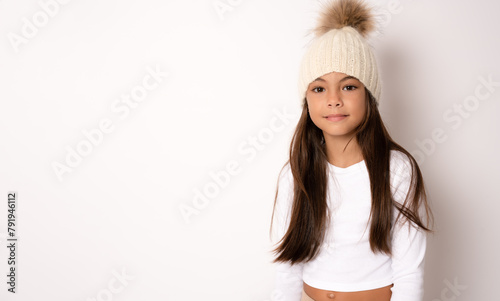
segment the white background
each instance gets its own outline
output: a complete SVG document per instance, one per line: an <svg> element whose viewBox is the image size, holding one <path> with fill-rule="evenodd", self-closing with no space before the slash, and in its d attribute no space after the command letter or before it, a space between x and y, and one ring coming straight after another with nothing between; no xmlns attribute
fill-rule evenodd
<svg viewBox="0 0 500 301"><path fill-rule="evenodd" d="M278 172L287 159L289 144L301 108L297 93L298 65L317 15L318 1L210 0L136 0L51 2L49 18L39 1L0 0L0 228L0 300L232 300L257 301L271 300L274 277L269 229ZM500 79L499 3L492 1L372 1L383 25L371 40L378 58L384 87L380 110L392 137L418 158L436 220L436 234L429 237L425 282L425 300L496 300L500 271L499 203L498 188L500 177L499 141ZM7 192L18 192L18 240L17 295L7 293ZM140 90L150 67L166 74L126 116L112 110L121 97ZM68 152L85 144L92 149L59 180L53 164L67 165ZM82 131L94 131L104 119L112 123L114 129L92 146ZM219 174L229 166L238 170L226 182L218 185L211 174ZM206 189L214 194L205 203L193 201L197 192ZM186 220L179 209L184 206L198 210ZM221 13L214 9L214 4L226 3L230 9ZM486 89L480 78L498 83ZM462 289L453 291L445 284L456 282ZM116 275L124 272L130 278L122 281ZM25 39L17 44L12 42L14 36ZM39 24L29 31L26 22Z"/></svg>

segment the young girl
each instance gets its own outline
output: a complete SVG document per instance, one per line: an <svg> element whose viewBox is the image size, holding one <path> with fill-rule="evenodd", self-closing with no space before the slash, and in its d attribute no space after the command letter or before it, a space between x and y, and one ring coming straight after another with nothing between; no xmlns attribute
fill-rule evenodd
<svg viewBox="0 0 500 301"><path fill-rule="evenodd" d="M303 110L291 142L290 157L280 172L273 210L272 229L279 240L273 252L276 256L276 298L285 301L314 300L365 301L421 301L423 297L424 258L426 249L426 232L431 231L428 223L432 221L432 214L428 205L421 171L412 155L392 140L383 123L378 109L381 88L375 58L365 39L374 26L373 18L368 8L359 0L338 0L326 7L315 31L315 36L301 63L299 87Z"/></svg>

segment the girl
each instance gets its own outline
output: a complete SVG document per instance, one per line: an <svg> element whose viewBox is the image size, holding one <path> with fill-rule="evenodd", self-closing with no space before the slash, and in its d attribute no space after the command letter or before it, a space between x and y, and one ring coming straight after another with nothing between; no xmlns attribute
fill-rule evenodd
<svg viewBox="0 0 500 301"><path fill-rule="evenodd" d="M426 233L431 231L428 223L432 221L432 214L428 205L422 175L415 159L402 147L392 140L383 123L378 108L380 97L380 84L375 58L364 37L374 28L373 18L368 8L358 0L338 0L326 7L315 30L316 36L301 62L299 88L303 111L291 142L289 158L279 174L271 224L279 241L273 251L277 265L276 290L278 299L285 301L314 300L363 301L421 301L423 297L424 258L426 249Z"/></svg>

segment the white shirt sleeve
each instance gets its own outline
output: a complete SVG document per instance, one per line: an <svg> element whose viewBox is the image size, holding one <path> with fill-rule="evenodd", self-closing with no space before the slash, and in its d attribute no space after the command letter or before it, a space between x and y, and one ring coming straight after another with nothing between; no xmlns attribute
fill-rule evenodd
<svg viewBox="0 0 500 301"><path fill-rule="evenodd" d="M394 227L392 235L392 250L393 254L392 259L393 281L392 294L391 301L422 301L424 290L423 284L425 255L426 251L426 235L425 231L409 221L403 215ZM394 197L397 202L403 203L409 190L411 177L411 168L409 161L398 167L399 171L395 176L395 189ZM400 211L395 209L395 217Z"/></svg>
<svg viewBox="0 0 500 301"><path fill-rule="evenodd" d="M303 267L303 263L292 265L289 263L280 263L282 262L274 264L276 268L274 296L273 300L288 301L300 301L302 294L303 282L302 277ZM273 234L275 237L275 243L279 241L285 234L289 224L291 210L291 206L293 199L293 178L288 164L283 170L283 173L280 175L277 200L273 222Z"/></svg>
<svg viewBox="0 0 500 301"><path fill-rule="evenodd" d="M303 267L303 263L296 264L292 266L288 263L277 263L275 282L274 296L277 296L272 300L289 301L299 301L301 300L303 285L302 275Z"/></svg>
<svg viewBox="0 0 500 301"><path fill-rule="evenodd" d="M392 294L391 301L422 301L424 290L423 285L424 269L426 246L426 234L422 229L417 229L413 226L408 230L408 222L403 225L398 225L393 234L393 246L392 250L393 254L392 260L393 280Z"/></svg>

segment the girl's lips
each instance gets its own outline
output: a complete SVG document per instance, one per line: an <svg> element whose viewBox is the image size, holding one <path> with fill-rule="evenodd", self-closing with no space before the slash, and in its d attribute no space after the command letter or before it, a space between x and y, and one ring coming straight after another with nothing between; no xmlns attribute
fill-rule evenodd
<svg viewBox="0 0 500 301"><path fill-rule="evenodd" d="M326 119L333 122L340 121L346 118L348 116L346 115L330 115L326 117Z"/></svg>

